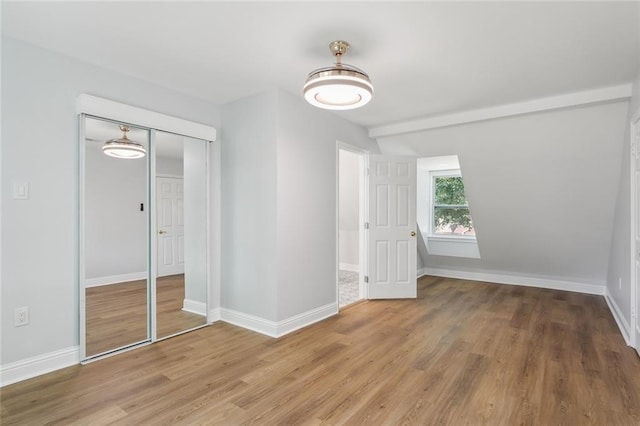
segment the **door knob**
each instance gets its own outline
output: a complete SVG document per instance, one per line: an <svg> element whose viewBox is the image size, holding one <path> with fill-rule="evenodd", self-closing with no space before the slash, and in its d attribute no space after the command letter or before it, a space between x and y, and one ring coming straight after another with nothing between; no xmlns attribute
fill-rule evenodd
<svg viewBox="0 0 640 426"><path fill-rule="evenodd" d="M160 229L159 234L164 234L167 232L162 230L161 230Z"/></svg>
<svg viewBox="0 0 640 426"><path fill-rule="evenodd" d="M411 231L410 235L411 237L415 237L416 236L416 232L415 231Z"/></svg>

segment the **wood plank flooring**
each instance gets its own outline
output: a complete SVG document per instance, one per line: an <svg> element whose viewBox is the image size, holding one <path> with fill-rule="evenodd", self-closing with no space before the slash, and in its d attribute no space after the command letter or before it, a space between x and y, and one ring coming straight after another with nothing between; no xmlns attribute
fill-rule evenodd
<svg viewBox="0 0 640 426"><path fill-rule="evenodd" d="M420 279L418 300L369 301L344 309L336 316L279 339L273 339L227 324L221 323L87 365L72 367L3 388L0 414L3 425L81 424L86 425L162 425L166 424L259 425L419 424L425 425L640 425L640 361L634 350L626 347L602 297L550 290L429 277Z"/></svg>
<svg viewBox="0 0 640 426"><path fill-rule="evenodd" d="M93 355L138 342L147 340L147 294L146 279L124 283L86 288L86 304L87 308L86 327L87 355ZM164 337L205 324L206 317L181 310L184 297L184 274L157 278L156 290L158 319L157 324L158 337Z"/></svg>
<svg viewBox="0 0 640 426"><path fill-rule="evenodd" d="M165 337L186 330L206 324L206 316L196 314L182 310L183 303L185 296L185 291L184 274L180 274L157 278L156 288L157 308L157 329L158 337Z"/></svg>

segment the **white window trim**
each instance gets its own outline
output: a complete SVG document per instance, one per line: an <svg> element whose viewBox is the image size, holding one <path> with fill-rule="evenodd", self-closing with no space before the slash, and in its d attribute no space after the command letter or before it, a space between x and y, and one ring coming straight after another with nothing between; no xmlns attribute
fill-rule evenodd
<svg viewBox="0 0 640 426"><path fill-rule="evenodd" d="M459 169L451 169L449 170L433 170L429 172L429 225L427 238L431 241L448 241L471 242L476 242L476 236L466 235L450 235L436 234L434 228L435 189L435 177L462 177L461 170Z"/></svg>
<svg viewBox="0 0 640 426"><path fill-rule="evenodd" d="M457 160L447 167L439 167L441 162L452 163L451 159L441 160L436 157L432 157L430 162L425 163L423 168L418 168L418 185L417 208L418 212L417 219L420 226L420 230L425 246L428 255L464 258L481 258L476 236L470 236L438 234L432 234L432 223L434 202L433 191L434 176L463 176Z"/></svg>

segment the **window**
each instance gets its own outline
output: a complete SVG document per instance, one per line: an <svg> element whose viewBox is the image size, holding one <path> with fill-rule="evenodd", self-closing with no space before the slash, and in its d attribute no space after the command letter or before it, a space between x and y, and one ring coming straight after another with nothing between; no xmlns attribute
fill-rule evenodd
<svg viewBox="0 0 640 426"><path fill-rule="evenodd" d="M468 236L475 237L475 232L464 190L464 185L460 171L442 171L440 172L432 172L432 209L431 234L445 236Z"/></svg>
<svg viewBox="0 0 640 426"><path fill-rule="evenodd" d="M417 219L424 243L424 248L428 255L481 259L478 243L467 200L459 161L456 155L420 158L416 161L418 166L417 175Z"/></svg>

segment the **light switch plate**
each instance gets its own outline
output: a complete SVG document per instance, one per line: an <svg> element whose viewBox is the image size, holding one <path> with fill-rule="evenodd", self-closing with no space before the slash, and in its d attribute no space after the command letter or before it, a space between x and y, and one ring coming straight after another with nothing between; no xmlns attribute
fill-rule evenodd
<svg viewBox="0 0 640 426"><path fill-rule="evenodd" d="M25 200L29 199L29 184L26 182L14 182L13 185L13 198L17 200Z"/></svg>

